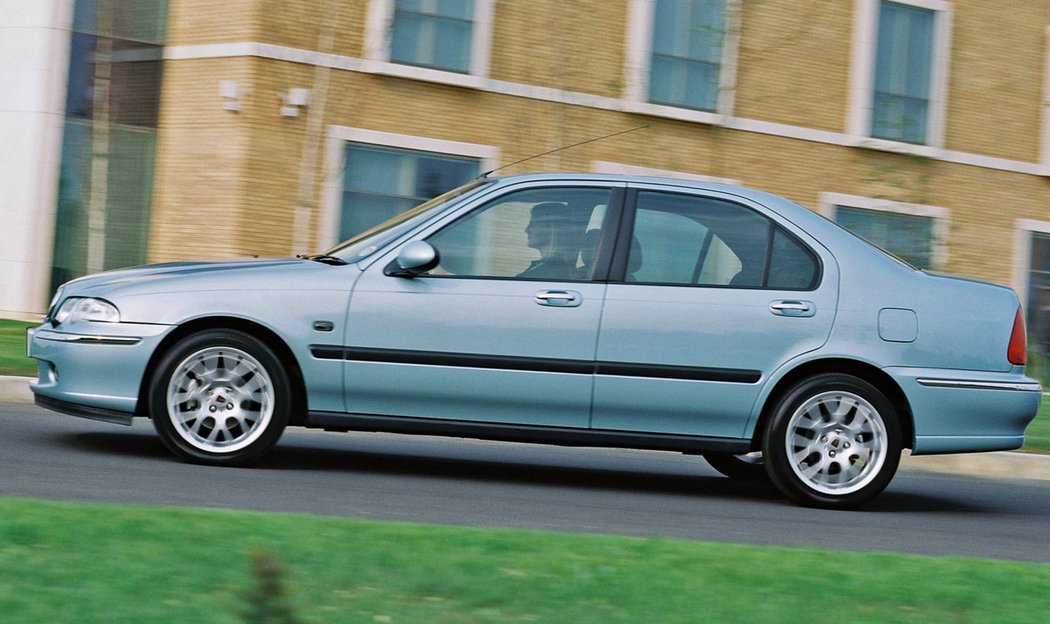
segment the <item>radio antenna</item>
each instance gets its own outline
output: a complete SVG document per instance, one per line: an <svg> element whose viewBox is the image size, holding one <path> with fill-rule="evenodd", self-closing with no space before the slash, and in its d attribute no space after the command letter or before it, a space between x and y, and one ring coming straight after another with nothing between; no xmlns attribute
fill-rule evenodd
<svg viewBox="0 0 1050 624"><path fill-rule="evenodd" d="M485 172L478 176L478 178L486 178L491 174L506 168L538 158L586 144L595 142L643 129L648 128L648 124L620 131L603 136L589 139L580 142L550 150L546 152L530 156L496 168Z"/></svg>

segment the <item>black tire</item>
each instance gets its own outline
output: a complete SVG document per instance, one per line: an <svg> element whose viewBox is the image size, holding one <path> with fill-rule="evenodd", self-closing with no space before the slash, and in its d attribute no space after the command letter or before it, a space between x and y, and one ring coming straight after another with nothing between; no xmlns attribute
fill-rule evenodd
<svg viewBox="0 0 1050 624"><path fill-rule="evenodd" d="M831 373L813 376L795 385L778 400L767 423L763 440L763 454L771 480L782 493L803 505L828 509L852 509L872 499L888 485L896 472L902 448L902 437L899 418L893 406L877 388L862 379L846 374Z"/></svg>
<svg viewBox="0 0 1050 624"><path fill-rule="evenodd" d="M759 453L736 455L728 453L704 453L703 457L716 471L725 476L735 480L749 482L768 482L769 478L764 463L763 456Z"/></svg>
<svg viewBox="0 0 1050 624"><path fill-rule="evenodd" d="M291 409L291 388L288 376L275 353L262 341L248 334L232 330L207 330L188 336L176 344L160 361L149 387L149 411L155 428L167 448L182 458L195 463L214 465L247 465L259 459L276 444L288 422Z"/></svg>

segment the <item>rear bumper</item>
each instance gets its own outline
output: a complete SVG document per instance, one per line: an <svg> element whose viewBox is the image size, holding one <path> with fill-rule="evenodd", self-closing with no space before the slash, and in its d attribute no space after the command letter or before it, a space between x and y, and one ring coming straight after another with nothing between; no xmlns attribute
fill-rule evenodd
<svg viewBox="0 0 1050 624"><path fill-rule="evenodd" d="M913 454L959 453L1016 449L1024 444L1024 430L1037 414L1041 400L1041 388L1038 382L1019 373L996 373L935 369L893 368L887 370L905 392L913 414L915 435Z"/></svg>

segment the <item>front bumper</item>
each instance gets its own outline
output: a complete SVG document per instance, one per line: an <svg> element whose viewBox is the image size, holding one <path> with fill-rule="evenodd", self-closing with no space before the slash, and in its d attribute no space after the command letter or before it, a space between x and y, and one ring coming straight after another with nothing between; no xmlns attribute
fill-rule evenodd
<svg viewBox="0 0 1050 624"><path fill-rule="evenodd" d="M82 322L68 328L47 324L27 330L27 355L38 362L38 380L29 386L36 396L38 404L57 411L92 418L89 414L125 414L129 417L138 411L138 395L151 357L160 343L174 327L165 325L126 323L100 323ZM122 418L109 417L102 420L122 422Z"/></svg>
<svg viewBox="0 0 1050 624"><path fill-rule="evenodd" d="M1023 445L1025 429L1038 412L1042 397L1040 384L1018 372L1009 373L932 369L892 368L887 370L905 392L913 415L915 434L913 454L959 453L1016 449Z"/></svg>

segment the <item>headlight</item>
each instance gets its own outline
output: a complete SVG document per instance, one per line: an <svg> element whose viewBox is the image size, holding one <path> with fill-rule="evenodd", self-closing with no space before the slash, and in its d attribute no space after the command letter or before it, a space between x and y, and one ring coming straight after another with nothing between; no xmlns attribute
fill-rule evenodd
<svg viewBox="0 0 1050 624"><path fill-rule="evenodd" d="M119 312L115 306L104 300L93 298L81 298L73 297L68 299L62 304L54 315L53 321L55 325L83 321L106 322L120 322Z"/></svg>

